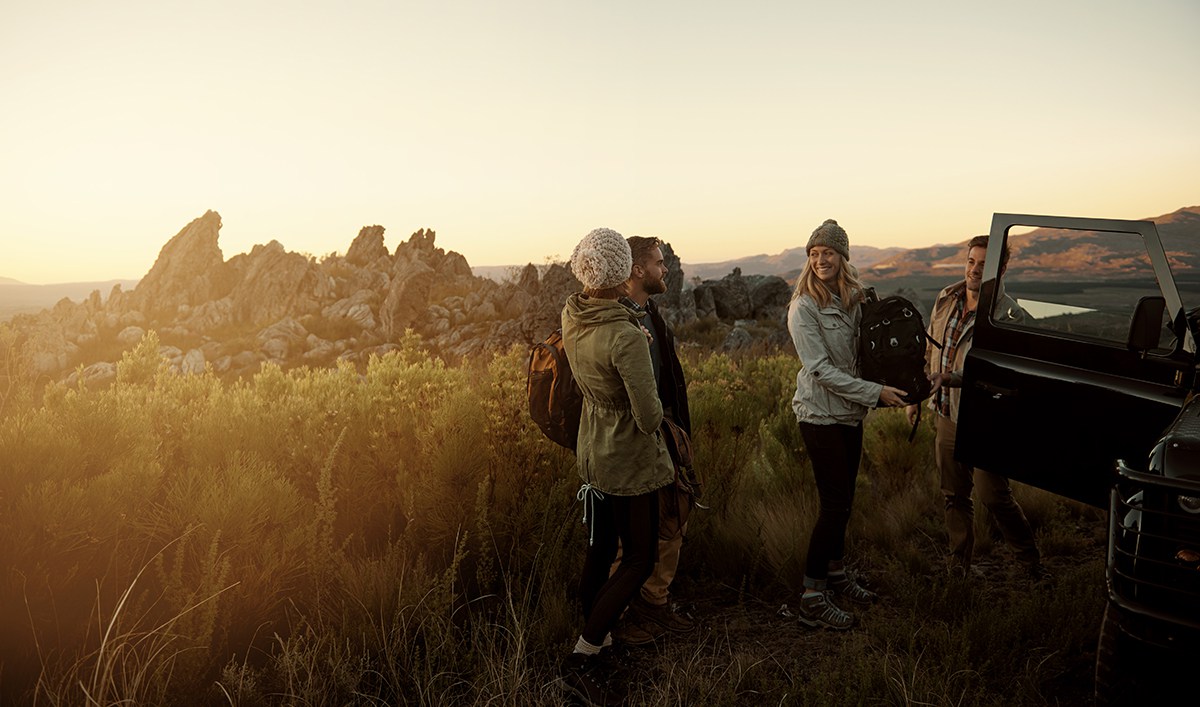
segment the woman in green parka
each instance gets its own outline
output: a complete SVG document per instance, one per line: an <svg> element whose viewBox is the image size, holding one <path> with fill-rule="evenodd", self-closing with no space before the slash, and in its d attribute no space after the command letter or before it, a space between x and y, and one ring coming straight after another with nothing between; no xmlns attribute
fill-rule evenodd
<svg viewBox="0 0 1200 707"><path fill-rule="evenodd" d="M663 413L654 377L647 335L635 314L617 300L626 294L633 259L626 239L612 229L592 230L574 249L570 266L585 288L568 298L562 313L563 344L575 378L585 397L577 445L577 470L583 482L577 496L584 504L584 521L588 526L589 546L578 590L585 618L584 629L564 667L564 684L589 704L613 704L618 698L595 659L619 618L649 576L657 559L658 523L658 489L674 481L674 467L660 429ZM610 578L610 568L616 557L619 542L622 552L621 562Z"/></svg>

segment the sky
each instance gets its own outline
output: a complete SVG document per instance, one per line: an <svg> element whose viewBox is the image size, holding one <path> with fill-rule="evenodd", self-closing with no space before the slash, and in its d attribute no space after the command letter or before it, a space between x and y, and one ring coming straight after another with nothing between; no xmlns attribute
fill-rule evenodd
<svg viewBox="0 0 1200 707"><path fill-rule="evenodd" d="M295 252L344 253L363 225L383 224L389 249L420 228L434 229L439 247L462 253L471 265L506 265L566 258L586 232L599 226L666 239L686 263L711 262L799 247L825 218L836 218L856 245L916 247L957 242L988 229L993 212L1142 219L1200 203L1200 4L1194 0L949 2L712 2L705 0L438 2L340 0L336 2L0 0L0 276L35 284L142 277L170 237L210 208L223 216L219 243L226 259L274 239Z"/></svg>

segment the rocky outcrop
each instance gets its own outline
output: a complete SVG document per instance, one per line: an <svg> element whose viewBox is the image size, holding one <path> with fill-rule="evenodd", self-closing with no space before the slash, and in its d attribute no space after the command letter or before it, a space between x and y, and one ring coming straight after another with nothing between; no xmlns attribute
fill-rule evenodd
<svg viewBox="0 0 1200 707"><path fill-rule="evenodd" d="M210 210L187 225L163 247L153 266L136 287L128 307L138 309L152 318L168 321L176 316L180 306L193 306L221 298L228 293L232 285L231 275L218 244L218 233L222 223L218 213Z"/></svg>
<svg viewBox="0 0 1200 707"><path fill-rule="evenodd" d="M354 239L345 256L346 262L359 266L367 266L379 260L388 258L389 254L384 239L384 227L377 225L361 228L359 235Z"/></svg>
<svg viewBox="0 0 1200 707"><path fill-rule="evenodd" d="M678 327L696 320L698 316L694 289L685 277L680 259L669 243L662 243L660 247L664 257L664 262L667 267L666 284L666 292L656 298L665 319L672 327Z"/></svg>
<svg viewBox="0 0 1200 707"><path fill-rule="evenodd" d="M733 272L719 280L708 280L697 285L694 290L694 299L697 316L701 318L713 318L732 321L753 319L760 321L783 322L791 295L791 288L783 279L776 276L760 275L743 276L739 268L735 268Z"/></svg>
<svg viewBox="0 0 1200 707"><path fill-rule="evenodd" d="M256 245L249 254L231 259L231 265L242 273L230 296L235 323L254 326L267 324L287 315L305 315L319 311L320 281L314 263L306 256L286 250L278 241L273 240L265 245Z"/></svg>
<svg viewBox="0 0 1200 707"><path fill-rule="evenodd" d="M522 333L530 342L542 340L561 326L561 316L564 302L571 293L582 291L582 285L570 270L563 265L555 264L548 267L535 288L531 286L533 293L523 289L531 296L522 319Z"/></svg>
<svg viewBox="0 0 1200 707"><path fill-rule="evenodd" d="M397 261L380 314L383 334L386 338L395 339L402 335L406 329L411 327L428 306L429 293L434 281L435 271L421 260L405 258Z"/></svg>
<svg viewBox="0 0 1200 707"><path fill-rule="evenodd" d="M512 280L501 283L474 275L463 255L437 247L435 231L420 228L389 253L381 225L362 228L343 257L335 254L319 259L289 251L274 240L224 262L217 242L222 220L211 210L169 239L147 276L129 293L115 286L105 300L98 291L79 304L66 300L36 315L19 315L12 322L23 330L23 368L32 375L90 385L112 381L116 364L110 352L134 347L150 329L160 334L162 355L172 370L190 374L208 369L231 376L253 374L265 360L282 365L330 365L340 360L359 362L396 348L408 329L417 332L432 351L451 360L530 345L561 326L561 309L567 296L583 287L564 264L526 265ZM686 279L679 258L669 244L663 244L667 290L656 298L666 320L678 329L699 318L714 317L727 336L725 348L739 348L760 336L763 319L782 318L790 291L780 278L744 277L737 271L719 280L693 284ZM100 351L109 353L109 360L96 360Z"/></svg>

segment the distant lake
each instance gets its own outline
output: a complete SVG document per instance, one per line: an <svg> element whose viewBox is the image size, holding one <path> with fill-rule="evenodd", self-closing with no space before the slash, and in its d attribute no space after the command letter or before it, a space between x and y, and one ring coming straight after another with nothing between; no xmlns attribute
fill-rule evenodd
<svg viewBox="0 0 1200 707"><path fill-rule="evenodd" d="M1017 299L1018 305L1023 309L1034 319L1041 319L1068 314L1079 314L1097 311L1095 309L1027 299Z"/></svg>

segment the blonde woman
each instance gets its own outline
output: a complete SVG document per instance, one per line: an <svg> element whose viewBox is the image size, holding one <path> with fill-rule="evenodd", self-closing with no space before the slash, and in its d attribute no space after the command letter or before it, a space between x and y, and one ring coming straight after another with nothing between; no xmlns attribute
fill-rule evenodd
<svg viewBox="0 0 1200 707"><path fill-rule="evenodd" d="M862 449L863 420L871 407L904 405L905 391L858 378L858 331L863 288L850 261L848 236L835 220L828 219L812 233L806 248L808 258L796 285L788 312L788 327L802 364L792 403L813 469L820 500L820 512L808 548L799 616L802 625L843 630L854 626L854 616L836 605L830 597L866 605L878 598L846 574L844 563L845 532L849 520Z"/></svg>

